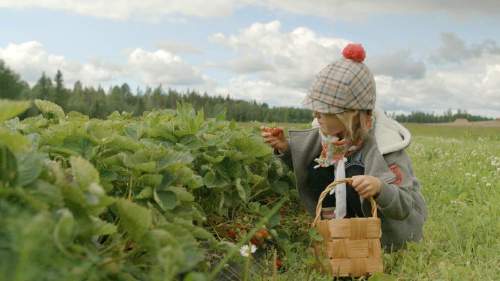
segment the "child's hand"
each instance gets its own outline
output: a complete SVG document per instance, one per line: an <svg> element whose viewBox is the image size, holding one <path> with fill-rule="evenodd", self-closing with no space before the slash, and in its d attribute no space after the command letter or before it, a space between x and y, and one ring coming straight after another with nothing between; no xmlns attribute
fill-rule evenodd
<svg viewBox="0 0 500 281"><path fill-rule="evenodd" d="M282 153L288 150L288 142L285 137L283 133L283 129L279 128L271 128L262 126L260 129L261 129L261 135L264 139L265 142L271 145L271 147L277 150L281 153Z"/></svg>
<svg viewBox="0 0 500 281"><path fill-rule="evenodd" d="M380 192L382 187L382 183L380 179L379 178L368 175L360 175L358 176L353 176L352 179L352 186L357 192L360 196L366 199L372 197L377 196Z"/></svg>

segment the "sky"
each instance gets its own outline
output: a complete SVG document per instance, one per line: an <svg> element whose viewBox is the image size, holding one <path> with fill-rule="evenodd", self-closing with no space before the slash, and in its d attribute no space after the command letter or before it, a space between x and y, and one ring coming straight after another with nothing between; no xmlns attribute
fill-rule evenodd
<svg viewBox="0 0 500 281"><path fill-rule="evenodd" d="M266 103L272 106L300 106L317 73L328 64L340 58L343 47L349 43L362 43L367 53L365 63L375 76L377 91L377 106L389 112L408 113L414 111L434 112L438 114L448 109L463 109L470 113L500 118L500 3L495 0L457 1L339 0L215 0L211 1L193 0L127 0L73 0L0 0L0 58L32 86L44 72L52 78L58 69L63 72L66 85L71 88L77 79L87 86L109 86L127 83L134 88L157 87L197 91Z"/></svg>

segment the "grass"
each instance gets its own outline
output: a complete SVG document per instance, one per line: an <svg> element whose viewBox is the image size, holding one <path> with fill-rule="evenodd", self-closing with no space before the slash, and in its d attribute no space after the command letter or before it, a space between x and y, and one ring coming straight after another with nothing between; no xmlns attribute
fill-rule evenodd
<svg viewBox="0 0 500 281"><path fill-rule="evenodd" d="M500 187L500 128L453 127L407 124L413 136L411 145L407 150L412 158L415 174L421 183L422 191L427 203L429 215L424 228L425 237L422 242L409 244L407 249L391 254L384 254L385 275L370 280L497 280L500 276ZM331 278L323 276L313 270L307 242L308 241L290 241L291 245L286 257L287 271L281 273L275 278L262 277L265 273L254 280L331 280ZM285 218L284 224L291 228L296 228L298 233L307 231L309 219L303 212L298 211L293 218ZM287 128L307 128L308 124L283 124Z"/></svg>

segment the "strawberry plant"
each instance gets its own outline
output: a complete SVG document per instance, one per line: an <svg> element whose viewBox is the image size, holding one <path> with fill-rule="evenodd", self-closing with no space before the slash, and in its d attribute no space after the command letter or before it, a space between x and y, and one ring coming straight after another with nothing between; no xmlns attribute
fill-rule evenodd
<svg viewBox="0 0 500 281"><path fill-rule="evenodd" d="M65 113L61 108L50 102L38 100L34 104L42 114L22 120L14 118L30 106L29 102L0 101L0 214L0 261L0 280L203 280L214 268L215 262L226 255L228 242L239 243L243 241L235 226L239 221L244 225L246 233L251 233L257 222L266 216L265 224L270 230L279 226L280 214L271 210L279 198L288 198L293 184L291 172L272 156L271 151L253 131L219 119L205 119L202 111L195 112L190 105L179 104L176 111L169 110L149 112L138 118L126 113L115 112L105 119L93 119L76 112ZM254 239L265 241L271 236L264 228L256 232ZM225 228L227 235L219 235L216 225Z"/></svg>

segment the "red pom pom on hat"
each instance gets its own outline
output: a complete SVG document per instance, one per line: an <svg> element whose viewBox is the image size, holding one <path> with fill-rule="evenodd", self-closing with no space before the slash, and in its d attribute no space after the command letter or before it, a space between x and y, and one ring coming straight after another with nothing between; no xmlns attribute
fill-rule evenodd
<svg viewBox="0 0 500 281"><path fill-rule="evenodd" d="M351 43L344 48L342 53L344 57L360 63L364 61L366 54L364 49L361 44L357 44Z"/></svg>

